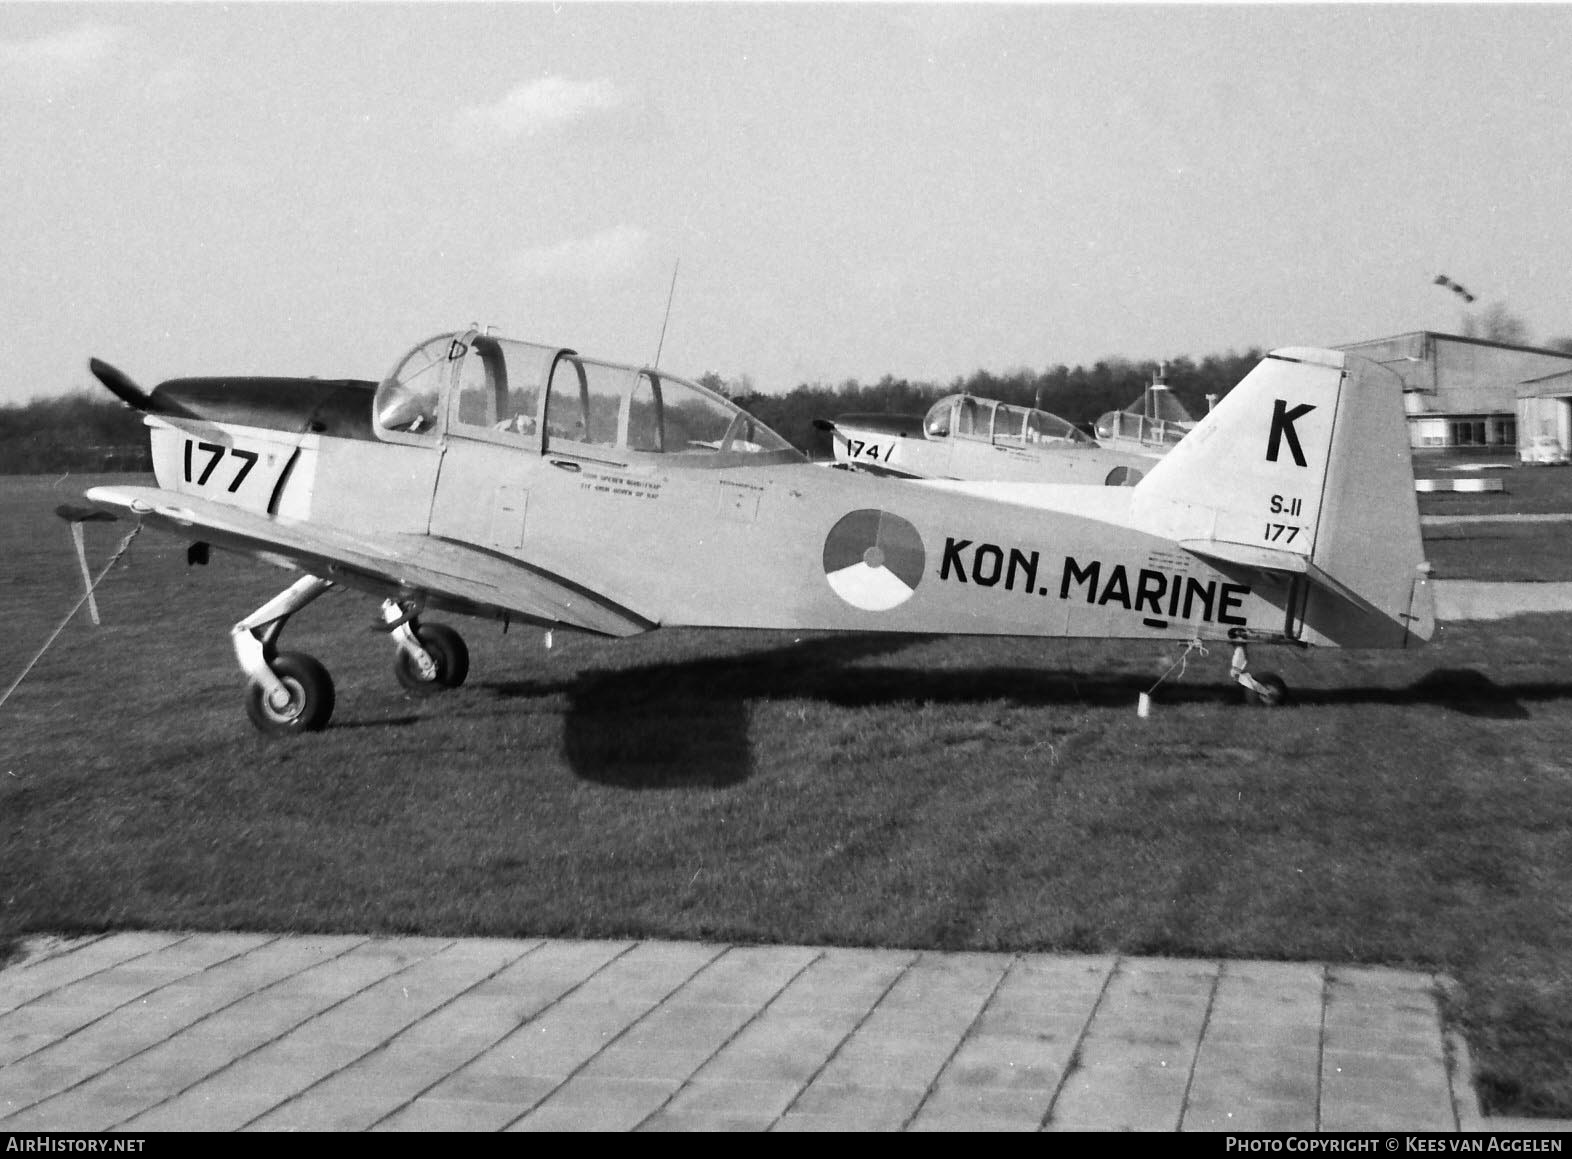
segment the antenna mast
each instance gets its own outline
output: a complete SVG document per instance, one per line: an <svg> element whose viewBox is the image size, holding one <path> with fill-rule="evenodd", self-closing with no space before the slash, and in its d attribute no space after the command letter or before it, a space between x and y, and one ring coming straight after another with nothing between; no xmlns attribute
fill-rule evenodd
<svg viewBox="0 0 1572 1159"><path fill-rule="evenodd" d="M680 257L674 264L673 274L668 294L668 300L655 359L653 365L658 367L666 330L669 319L677 274L680 267Z"/></svg>

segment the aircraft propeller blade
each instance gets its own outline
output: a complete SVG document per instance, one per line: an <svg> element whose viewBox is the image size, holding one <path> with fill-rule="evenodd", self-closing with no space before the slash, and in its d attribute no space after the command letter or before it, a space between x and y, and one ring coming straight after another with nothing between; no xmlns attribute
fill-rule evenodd
<svg viewBox="0 0 1572 1159"><path fill-rule="evenodd" d="M129 376L110 364L96 358L90 358L90 369L93 374L103 385L124 402L140 411L150 412L154 409L151 396L140 388Z"/></svg>

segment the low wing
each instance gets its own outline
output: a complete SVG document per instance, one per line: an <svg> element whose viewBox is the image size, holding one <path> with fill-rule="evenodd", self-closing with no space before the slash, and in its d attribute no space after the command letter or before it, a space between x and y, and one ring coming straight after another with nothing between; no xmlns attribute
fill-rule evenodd
<svg viewBox="0 0 1572 1159"><path fill-rule="evenodd" d="M394 534L372 538L292 520L270 517L159 488L106 486L89 489L85 497L96 506L178 534L274 562L284 562L316 575L385 595L422 595L433 605L466 614L513 617L545 625L566 625L605 635L628 636L656 625L576 584L516 560L502 558L467 546L420 535Z"/></svg>

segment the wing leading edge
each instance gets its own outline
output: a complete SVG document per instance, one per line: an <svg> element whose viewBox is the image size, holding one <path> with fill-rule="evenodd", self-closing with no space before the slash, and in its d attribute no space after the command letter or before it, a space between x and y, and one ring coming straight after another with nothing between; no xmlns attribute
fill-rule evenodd
<svg viewBox="0 0 1572 1159"><path fill-rule="evenodd" d="M515 617L544 625L563 625L610 636L631 636L657 626L649 620L570 582L524 563L458 544L423 536L395 534L373 539L281 518L274 518L160 488L103 486L90 489L85 497L99 508L169 530L177 534L275 562L284 561L311 574L376 592L407 596L419 593L434 605L469 614Z"/></svg>

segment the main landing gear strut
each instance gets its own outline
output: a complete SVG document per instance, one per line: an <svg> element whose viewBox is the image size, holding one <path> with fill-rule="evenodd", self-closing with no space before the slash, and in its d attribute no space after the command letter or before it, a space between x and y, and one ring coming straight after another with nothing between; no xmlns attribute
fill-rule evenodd
<svg viewBox="0 0 1572 1159"><path fill-rule="evenodd" d="M1287 702L1288 694L1286 683L1275 674L1266 673L1256 676L1247 671L1248 659L1246 645L1235 644L1229 674L1245 691L1245 695L1250 702L1267 707L1281 706Z"/></svg>
<svg viewBox="0 0 1572 1159"><path fill-rule="evenodd" d="M231 636L239 664L247 677L246 712L257 729L269 735L287 735L320 730L327 725L335 705L335 692L331 676L321 663L307 654L278 652L275 645L287 619L336 585L319 577L305 576L234 626ZM402 687L423 696L463 684L470 666L467 648L460 634L443 625L419 623L420 601L386 599L382 606L383 627L398 645L394 671Z"/></svg>

